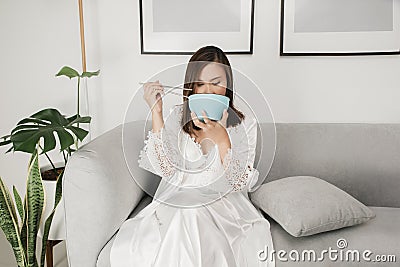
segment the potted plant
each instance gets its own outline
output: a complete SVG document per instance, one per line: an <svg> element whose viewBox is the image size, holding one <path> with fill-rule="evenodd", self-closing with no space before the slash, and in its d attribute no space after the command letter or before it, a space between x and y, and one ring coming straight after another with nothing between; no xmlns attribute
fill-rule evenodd
<svg viewBox="0 0 400 267"><path fill-rule="evenodd" d="M0 176L0 226L6 237L13 249L18 267L38 267L39 265L37 261L36 252L37 235L39 228L40 221L42 220L42 214L45 201L41 176L39 168L38 153L36 146L29 162L28 175L26 183L26 192L23 203L15 187L13 187L13 191L15 203L12 200L8 189L4 184ZM58 203L61 198L61 179L58 179L57 183L56 200L52 214L53 215ZM44 266L46 243L43 241L40 266ZM51 222L51 216L45 221L49 229ZM18 219L17 210L19 215L20 220Z"/></svg>
<svg viewBox="0 0 400 267"><path fill-rule="evenodd" d="M62 153L64 160L64 166L73 152L78 149L79 143L88 135L88 131L80 127L79 124L91 123L91 116L80 117L79 102L80 78L97 76L100 72L85 72L81 74L69 67L64 66L55 76L66 76L70 78L78 77L78 101L77 114L67 117L61 114L57 109L51 108L44 109L18 122L16 126L9 135L1 137L0 146L12 144L6 153L13 151L19 151L31 154L31 160L30 164L35 163L34 159L43 154L47 159L52 167L50 171L56 181L56 185L54 207L45 221L43 233L41 260L41 266L44 265L45 254L49 232L56 208L61 199L62 189L62 177L64 167L57 168L47 152L56 149L56 136L60 147L60 153ZM16 204L22 221L20 228L16 228L15 212L10 206L11 201L8 196L7 190L2 181L0 185L3 189L1 191L1 196L4 200L0 205L0 224L2 229L14 250L14 254L17 260L18 266L37 266L35 253L36 249L36 237L39 227L36 231L35 224L29 226L29 220L25 221L27 215L27 211L30 211L29 203L37 204L40 212L30 214L29 219L40 222L42 214L41 202L43 189L42 176L40 172L39 162L37 165L39 172L39 176L35 171L35 177L31 179L28 174L28 181L34 180L34 186L27 182L27 190L24 203L26 209L23 208L18 193L14 187L14 196L16 200ZM27 233L31 234L35 234L35 238L31 237L29 240L29 245L23 245L23 251L18 244L26 241ZM28 194L32 188L35 193ZM40 176L40 183L35 179ZM16 235L14 231L18 231L20 235ZM21 256L21 250L25 256ZM12 225L14 230L9 229ZM30 165L30 169L35 167ZM10 211L12 215L7 215ZM31 259L33 254L34 260Z"/></svg>
<svg viewBox="0 0 400 267"><path fill-rule="evenodd" d="M88 133L87 131L74 125L78 123L90 123L90 117L78 117L77 115L67 118L56 109L48 108L35 113L28 118L21 120L8 136L3 137L4 141L0 143L0 145L12 144L12 147L6 152L15 151L20 151L32 154L32 159L38 158L38 150L47 157L52 166L55 165L46 152L56 148L56 140L53 132L57 132L58 141L60 144L60 150L63 155L66 162L74 149L71 146L75 144L75 139L82 141ZM61 179L62 181L63 170L56 177L56 189L54 206L44 225L42 244L41 267L44 263L44 252L46 247L51 224L54 216L55 210L61 198L62 186ZM25 201L26 208L29 212L30 207L28 204L32 202L41 209L41 196L38 192L43 191L43 185L39 165L37 165L39 174L35 173L35 178L40 177L40 183L35 180L33 189L28 187L33 185L29 182L31 178L28 176L26 200ZM6 207L9 208L9 200L0 207L2 213L0 221L2 229L7 236L8 228L10 223L4 222L3 218L9 218L4 214ZM16 251L21 249L15 246L16 238L12 232L13 237L11 241L8 239L14 250L14 253L18 264L25 261L21 258L21 252ZM31 226L26 225L14 231L20 230L20 239L24 241L27 234L24 232L35 231L35 236L39 230L39 224L37 231L31 229L37 225ZM30 244L24 248L27 255L35 254L36 245L36 239L30 238L34 245ZM28 213L21 211L21 206L18 200L18 195L14 188L14 193L20 216L25 224L32 222L25 222L23 218ZM3 188L3 197L7 199L7 194ZM12 221L15 229L15 215ZM29 257L28 264L32 263ZM29 194L32 190L35 193ZM52 171L56 172L55 167ZM38 216L36 213L32 216ZM42 211L39 212L41 217Z"/></svg>

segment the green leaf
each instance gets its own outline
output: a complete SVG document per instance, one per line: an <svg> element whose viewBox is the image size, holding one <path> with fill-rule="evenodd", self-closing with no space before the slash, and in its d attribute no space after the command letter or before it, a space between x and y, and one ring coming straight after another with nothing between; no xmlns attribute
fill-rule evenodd
<svg viewBox="0 0 400 267"><path fill-rule="evenodd" d="M53 124L64 125L68 123L68 120L57 110L53 108L46 108L48 109L44 109L30 116L31 117L50 122Z"/></svg>
<svg viewBox="0 0 400 267"><path fill-rule="evenodd" d="M78 117L78 114L76 114L72 116L67 118L68 122L70 122L74 120Z"/></svg>
<svg viewBox="0 0 400 267"><path fill-rule="evenodd" d="M37 266L36 250L37 236L38 232L44 205L44 193L41 176L39 168L38 157L37 150L32 156L30 165L28 171L28 176L26 188L26 195L27 207L26 211L27 217L27 255L28 266Z"/></svg>
<svg viewBox="0 0 400 267"><path fill-rule="evenodd" d="M89 78L93 76L98 76L100 72L100 70L98 70L94 72L83 72L81 76L82 78L86 77Z"/></svg>
<svg viewBox="0 0 400 267"><path fill-rule="evenodd" d="M26 213L27 207L26 194L23 202L24 208L24 217L22 221L22 225L20 233L20 237L24 252L25 256L26 259L27 257L27 215Z"/></svg>
<svg viewBox="0 0 400 267"><path fill-rule="evenodd" d="M43 136L42 136L44 139L44 145L42 153L43 154L55 148L56 146L56 140L52 131L45 131L47 132L43 132Z"/></svg>
<svg viewBox="0 0 400 267"><path fill-rule="evenodd" d="M3 181L0 176L0 227L5 235L6 238L10 244L13 250L18 266L27 266L26 260L23 248L20 237L18 223L14 204L11 200L10 194L7 187L4 185Z"/></svg>
<svg viewBox="0 0 400 267"><path fill-rule="evenodd" d="M63 130L56 130L57 133L59 138L61 148L59 149L62 151L64 150L74 143L74 139L72 135L68 132L66 130L62 129Z"/></svg>
<svg viewBox="0 0 400 267"><path fill-rule="evenodd" d="M29 123L36 123L40 125L49 125L49 123L40 119L32 118L26 118L22 120L17 123L17 125L19 125Z"/></svg>
<svg viewBox="0 0 400 267"><path fill-rule="evenodd" d="M80 76L78 72L74 69L70 67L66 66L65 66L56 74L56 78L58 76L65 76L70 78L71 79L75 77L79 77Z"/></svg>
<svg viewBox="0 0 400 267"><path fill-rule="evenodd" d="M58 204L61 200L62 194L62 181L64 173L65 168L59 175L57 179L56 188L55 197L55 201L54 208L56 208Z"/></svg>
<svg viewBox="0 0 400 267"><path fill-rule="evenodd" d="M68 124L68 126L70 126L74 124L81 123L89 123L91 122L91 118L90 116L86 116L84 117L74 118L71 122L70 117L68 120L70 121Z"/></svg>
<svg viewBox="0 0 400 267"><path fill-rule="evenodd" d="M10 136L11 138L11 135L7 135L0 138L1 139L2 139L4 140L0 142L0 146L2 146L7 145L11 143Z"/></svg>
<svg viewBox="0 0 400 267"><path fill-rule="evenodd" d="M21 220L22 222L23 220L25 215L24 214L24 210L21 198L15 186L13 186L14 199L15 199L16 204Z"/></svg>
<svg viewBox="0 0 400 267"><path fill-rule="evenodd" d="M0 142L0 146L2 146L7 145L11 143L11 140L8 140Z"/></svg>
<svg viewBox="0 0 400 267"><path fill-rule="evenodd" d="M68 131L71 131L77 138L81 140L87 135L87 131L78 127L71 126L72 124L80 122L81 123L85 123L90 122L91 117L79 117L76 115L66 118L57 110L52 108L47 108L34 114L29 118L20 122L24 122L13 129L10 139L14 151L20 151L32 154L34 151L37 143L43 138L44 146L42 153L45 153L55 148L56 142L54 132L56 132L62 150L64 150L68 147L74 144L74 136ZM39 124L32 125L32 119Z"/></svg>
<svg viewBox="0 0 400 267"><path fill-rule="evenodd" d="M7 135L0 137L0 139L1 139L5 140L10 138L11 137L10 133L9 135Z"/></svg>
<svg viewBox="0 0 400 267"><path fill-rule="evenodd" d="M36 130L40 128L40 126L38 125L32 125L29 124L25 125L20 125L14 128L11 133L12 135L16 132L20 130Z"/></svg>
<svg viewBox="0 0 400 267"><path fill-rule="evenodd" d="M88 133L89 132L85 130L74 126L69 126L68 129L72 131L77 137L81 142L87 135Z"/></svg>
<svg viewBox="0 0 400 267"><path fill-rule="evenodd" d="M11 137L11 141L13 142L13 150L15 151L19 151L26 152L32 154L34 151L39 140L40 136L37 136L36 131L34 130L22 130L17 132Z"/></svg>

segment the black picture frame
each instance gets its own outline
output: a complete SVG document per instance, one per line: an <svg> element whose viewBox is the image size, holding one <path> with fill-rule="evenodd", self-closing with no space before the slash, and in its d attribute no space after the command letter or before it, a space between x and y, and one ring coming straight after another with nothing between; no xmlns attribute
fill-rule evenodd
<svg viewBox="0 0 400 267"><path fill-rule="evenodd" d="M285 14L286 10L286 3L291 2L296 0L281 0L280 26L280 56L360 56L383 55L400 55L400 42L398 42L398 47L390 51L317 51L319 52L313 51L301 51L303 52L295 51L290 51L287 49L285 49L285 41L288 42L285 37L287 37L287 33L285 31L287 25L285 24L286 20L285 19L288 14ZM398 21L400 16L398 1L395 9L394 15L396 16L396 21ZM400 41L400 25L396 25L396 35Z"/></svg>
<svg viewBox="0 0 400 267"><path fill-rule="evenodd" d="M245 32L246 38L247 38L246 42L243 42L243 46L247 46L240 49L234 49L230 48L225 44L224 46L224 36L223 32L220 36L209 41L202 42L198 42L197 46L192 48L184 49L175 49L173 52L172 49L164 48L160 45L160 49L149 48L147 44L150 42L149 37L146 41L146 35L149 35L146 29L145 20L146 15L144 9L146 9L143 3L147 3L152 0L139 0L139 4L140 34L140 42L141 54L146 55L192 55L196 50L202 46L209 45L213 45L217 46L223 50L227 54L235 55L246 54L253 54L254 21L254 5L255 0L239 0L246 2L242 2L248 4L249 11L248 18L248 28ZM187 33L177 33L183 36L189 34ZM227 43L230 38L227 37ZM182 37L182 43L184 40ZM189 33L190 34L196 34L194 33Z"/></svg>

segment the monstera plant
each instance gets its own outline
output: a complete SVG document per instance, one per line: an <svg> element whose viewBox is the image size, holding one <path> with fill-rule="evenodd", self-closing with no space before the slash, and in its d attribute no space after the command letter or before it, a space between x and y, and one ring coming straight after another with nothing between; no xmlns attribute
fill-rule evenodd
<svg viewBox="0 0 400 267"><path fill-rule="evenodd" d="M76 143L75 139L82 141L89 132L77 126L74 124L83 123L90 123L91 119L89 116L81 117L77 114L68 118L61 114L58 110L51 108L46 108L18 122L16 126L9 135L3 136L0 146L4 145L13 144L6 152L7 153L11 151L19 151L33 154L38 143L42 155L43 153L55 170L54 163L46 153L56 148L56 139L53 133L57 134L60 146L60 151L63 155L66 164L68 158L75 149L72 146ZM42 138L43 140L43 146L38 142Z"/></svg>

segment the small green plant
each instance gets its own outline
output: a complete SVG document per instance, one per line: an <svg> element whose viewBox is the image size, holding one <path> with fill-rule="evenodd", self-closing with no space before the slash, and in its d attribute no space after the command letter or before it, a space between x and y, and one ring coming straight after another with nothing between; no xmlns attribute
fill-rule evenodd
<svg viewBox="0 0 400 267"><path fill-rule="evenodd" d="M98 76L100 72L100 70L99 70L95 72L84 72L81 74L80 74L74 69L68 66L64 66L56 75L56 77L61 76L65 76L71 79L75 78L76 77L78 78L77 85L77 115L80 116L80 83L82 78L90 78L93 76Z"/></svg>
<svg viewBox="0 0 400 267"><path fill-rule="evenodd" d="M37 148L35 150L29 162L28 175L26 183L26 192L23 203L19 194L14 185L13 190L15 205L12 200L8 189L3 182L0 176L0 226L6 237L12 247L18 267L39 267L36 255L37 234L41 220L45 201L43 188L39 165ZM61 183L62 179L58 178L56 188L56 197L54 206L52 212L46 220L45 227L45 232L43 238L42 245L40 266L44 267L46 243L51 222L56 208L61 198ZM17 210L20 218L20 221L17 215Z"/></svg>

